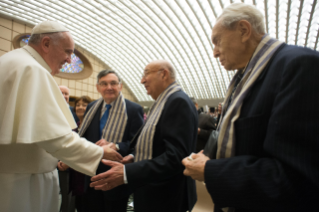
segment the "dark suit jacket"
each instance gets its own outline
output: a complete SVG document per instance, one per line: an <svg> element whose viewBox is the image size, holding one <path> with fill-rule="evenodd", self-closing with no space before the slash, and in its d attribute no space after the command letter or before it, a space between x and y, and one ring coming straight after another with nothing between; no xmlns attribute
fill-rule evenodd
<svg viewBox="0 0 319 212"><path fill-rule="evenodd" d="M137 212L180 212L190 210L194 205L196 201L196 195L195 182L189 177L183 175L184 168L181 162L183 158L190 155L195 149L197 134L197 123L198 119L196 110L193 103L183 91L177 91L168 98L156 127L153 143L153 154L151 159L125 165L126 173L129 187L134 191L134 210ZM132 143L136 142L135 138Z"/></svg>
<svg viewBox="0 0 319 212"><path fill-rule="evenodd" d="M130 141L134 136L143 124L143 110L141 106L126 99L125 98L127 114L128 118L122 141L119 145L120 150L118 151L123 157L129 154ZM101 108L103 104L101 104L94 117L91 123L83 135L88 141L95 143L101 139L99 129L100 122ZM128 195L127 189L125 187L127 186L120 186L116 188L105 192L104 195L111 200L121 199ZM110 167L104 165L104 164L100 163L96 173L99 174L107 171ZM86 179L86 183L85 187L86 189L89 185L91 177L87 176ZM86 113L96 102L96 100L87 106Z"/></svg>
<svg viewBox="0 0 319 212"><path fill-rule="evenodd" d="M236 207L236 212L265 211L318 211L319 189L319 97L318 93L319 71L319 53L308 49L284 44L276 53L254 85L249 95L244 101L239 119L235 122L236 140L235 157L231 158L207 161L205 169L205 181L209 192L217 207Z"/></svg>
<svg viewBox="0 0 319 212"><path fill-rule="evenodd" d="M73 116L76 123L80 122L79 121L79 119L76 114L74 110L74 107L70 106L69 107L69 108Z"/></svg>
<svg viewBox="0 0 319 212"><path fill-rule="evenodd" d="M197 137L196 152L196 153L204 149L205 146L212 131L216 129L215 124L216 126L216 122L214 118L207 114L202 113L198 115L198 128L200 128L200 132Z"/></svg>

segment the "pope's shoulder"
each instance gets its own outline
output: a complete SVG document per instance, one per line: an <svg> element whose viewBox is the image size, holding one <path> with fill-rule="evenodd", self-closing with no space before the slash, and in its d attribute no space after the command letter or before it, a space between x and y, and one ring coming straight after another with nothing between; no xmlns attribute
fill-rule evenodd
<svg viewBox="0 0 319 212"><path fill-rule="evenodd" d="M45 75L50 73L40 64L27 52L24 49L20 48L9 52L5 54L0 57L0 69L6 71L6 74L34 74L36 73L41 74L39 73L45 74Z"/></svg>

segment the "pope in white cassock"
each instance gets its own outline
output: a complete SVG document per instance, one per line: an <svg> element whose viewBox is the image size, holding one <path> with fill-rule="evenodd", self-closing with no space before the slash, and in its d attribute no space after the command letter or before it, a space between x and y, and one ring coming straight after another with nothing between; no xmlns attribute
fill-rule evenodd
<svg viewBox="0 0 319 212"><path fill-rule="evenodd" d="M65 62L71 63L71 55L74 49L74 42L70 33L63 25L53 21L45 21L34 27L28 46L10 52L0 57L0 212L58 212L58 196L59 188L56 168L59 159L76 170L91 176L95 175L98 165L102 158L119 161L122 159L121 155L107 146L100 147L80 137L71 130L77 127L71 113L52 75L56 74Z"/></svg>

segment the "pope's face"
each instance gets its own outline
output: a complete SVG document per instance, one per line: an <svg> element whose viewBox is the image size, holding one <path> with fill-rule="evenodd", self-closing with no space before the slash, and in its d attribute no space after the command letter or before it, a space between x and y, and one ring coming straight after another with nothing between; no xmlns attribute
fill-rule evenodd
<svg viewBox="0 0 319 212"><path fill-rule="evenodd" d="M212 41L214 45L214 57L219 58L219 60L222 66L227 70L233 70L241 68L242 60L241 56L243 53L243 45L240 39L241 38L239 35L237 30L230 30L222 26L221 23L218 23L214 26L212 36Z"/></svg>
<svg viewBox="0 0 319 212"><path fill-rule="evenodd" d="M65 63L71 63L71 56L74 50L74 41L69 32L63 32L63 37L59 39L56 43L52 42L49 48L48 56L48 60L47 62L50 67L52 71L52 75L58 74L60 70Z"/></svg>

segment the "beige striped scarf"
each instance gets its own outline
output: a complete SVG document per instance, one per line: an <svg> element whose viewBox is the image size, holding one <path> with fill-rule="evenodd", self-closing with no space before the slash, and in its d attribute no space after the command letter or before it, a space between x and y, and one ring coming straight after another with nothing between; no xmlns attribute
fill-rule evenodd
<svg viewBox="0 0 319 212"><path fill-rule="evenodd" d="M168 98L174 93L182 89L181 88L176 82L174 82L163 91L159 96L152 106L148 115L145 125L142 130L138 138L137 143L135 148L136 150L135 158L135 162L152 159L153 147L153 141L156 128L156 126L160 118L163 109Z"/></svg>
<svg viewBox="0 0 319 212"><path fill-rule="evenodd" d="M234 94L232 94L233 89L235 85L236 79L240 71L237 72L233 78L229 86L225 99L224 103L224 107L228 108L226 114L222 114L221 120L217 129L219 130L218 145L217 154L217 158L227 158L235 156L235 124L236 120L240 117L241 108L245 99L245 98L256 81L276 51L282 44L283 42L277 40L272 38L267 34L263 36L261 41L257 47L251 59L244 70L244 74L242 79L237 86ZM231 212L235 211L234 208L223 208L223 212ZM233 95L232 99L232 102L229 103L230 96ZM224 108L223 109L223 113L225 113Z"/></svg>
<svg viewBox="0 0 319 212"><path fill-rule="evenodd" d="M106 141L114 143L118 143L122 142L122 140L127 122L127 114L125 100L121 92L117 98L113 103L111 108L110 109L108 118L103 130L101 138L104 138ZM87 113L84 119L81 127L79 131L79 135L82 136L85 132L92 121L101 104L103 105L104 100L105 99L101 98L97 100L97 101L90 109Z"/></svg>
<svg viewBox="0 0 319 212"><path fill-rule="evenodd" d="M235 141L235 126L234 124L240 116L241 108L244 100L247 95L252 87L254 83L260 75L277 49L281 46L283 42L277 40L272 38L267 34L263 36L261 41L257 47L251 59L247 65L245 69L244 74L242 79L239 83L233 95L232 101L228 107L226 114L222 114L221 121L218 127L219 132L218 143L217 158L227 158L231 157L235 155L234 149ZM229 86L225 100L226 104L232 94L232 91L235 85L236 78L239 73L237 72L233 78Z"/></svg>

